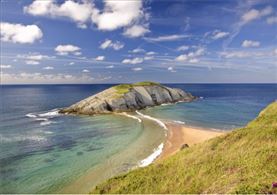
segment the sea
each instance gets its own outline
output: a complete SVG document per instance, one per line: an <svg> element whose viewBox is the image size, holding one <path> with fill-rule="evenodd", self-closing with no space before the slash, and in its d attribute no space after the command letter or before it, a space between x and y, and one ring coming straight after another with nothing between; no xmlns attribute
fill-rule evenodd
<svg viewBox="0 0 277 195"><path fill-rule="evenodd" d="M180 88L198 97L196 101L188 103L165 104L131 113L91 116L60 115L57 109L65 107L110 87L115 84L88 84L86 85L0 85L0 193L87 193L96 185L108 178L135 168L149 165L161 153L168 130L163 123L168 121L196 127L202 127L217 130L229 131L243 126L256 117L263 108L277 99L277 84L165 84L170 87Z"/></svg>

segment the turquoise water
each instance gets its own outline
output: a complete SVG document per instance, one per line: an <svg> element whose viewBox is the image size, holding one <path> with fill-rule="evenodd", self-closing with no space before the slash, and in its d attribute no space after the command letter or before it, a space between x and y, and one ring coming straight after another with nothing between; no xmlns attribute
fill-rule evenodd
<svg viewBox="0 0 277 195"><path fill-rule="evenodd" d="M154 149L158 147L165 138L165 133L163 128L153 121L143 119L141 123L137 120L123 116L113 115L105 115L92 117L80 116L58 115L55 109L67 106L88 96L96 93L112 85L22 85L18 86L1 86L0 104L1 102L0 118L0 193L40 193L63 192L87 192L92 186L105 179L138 166L140 162L152 153ZM193 103L183 103L146 109L142 113L158 118L182 121L189 125L229 130L233 128L242 126L251 120L269 103L275 100L277 85L273 84L261 85L196 85L172 84L168 86L182 88L201 98Z"/></svg>

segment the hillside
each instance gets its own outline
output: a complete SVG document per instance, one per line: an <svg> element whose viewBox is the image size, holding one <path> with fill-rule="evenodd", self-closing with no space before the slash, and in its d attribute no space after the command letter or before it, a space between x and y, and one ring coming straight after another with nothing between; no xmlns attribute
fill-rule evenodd
<svg viewBox="0 0 277 195"><path fill-rule="evenodd" d="M277 102L274 102L261 112L258 117L243 128L238 129L226 135L215 138L203 143L184 149L168 159L153 164L147 167L137 169L125 174L112 178L96 187L91 193L268 193L273 192L272 186L272 182L277 182Z"/></svg>
<svg viewBox="0 0 277 195"><path fill-rule="evenodd" d="M74 104L67 108L61 109L59 113L78 114L85 114L89 115L98 114L103 114L115 112L125 112L137 110L166 103L172 103L180 101L184 101L188 102L196 99L191 94L183 91L183 90L175 88L170 88L162 85L158 83L150 82L138 82L140 83L128 84L123 84L114 86L99 93L89 97Z"/></svg>

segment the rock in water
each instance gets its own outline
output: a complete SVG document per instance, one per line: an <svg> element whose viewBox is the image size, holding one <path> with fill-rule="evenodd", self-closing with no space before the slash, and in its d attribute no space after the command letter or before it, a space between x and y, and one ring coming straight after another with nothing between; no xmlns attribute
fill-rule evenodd
<svg viewBox="0 0 277 195"><path fill-rule="evenodd" d="M158 83L150 82L141 82L139 83L118 85L105 90L95 95L89 97L66 108L60 110L59 113L78 114L83 114L87 115L100 114L115 112L125 112L143 109L143 108L150 107L167 103L174 103L179 101L190 102L196 98L189 93L187 93L180 89L174 88L170 88L162 85Z"/></svg>

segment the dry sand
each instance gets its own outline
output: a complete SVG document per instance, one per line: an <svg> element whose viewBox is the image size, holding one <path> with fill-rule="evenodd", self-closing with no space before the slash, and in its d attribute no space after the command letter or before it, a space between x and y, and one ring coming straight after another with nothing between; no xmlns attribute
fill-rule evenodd
<svg viewBox="0 0 277 195"><path fill-rule="evenodd" d="M195 144L200 143L217 136L224 134L224 132L218 131L214 131L207 129L187 126L174 123L165 123L168 128L168 133L167 140L166 140L162 154L159 156L158 160L164 159L174 154L179 151L181 147L186 143L189 147Z"/></svg>

